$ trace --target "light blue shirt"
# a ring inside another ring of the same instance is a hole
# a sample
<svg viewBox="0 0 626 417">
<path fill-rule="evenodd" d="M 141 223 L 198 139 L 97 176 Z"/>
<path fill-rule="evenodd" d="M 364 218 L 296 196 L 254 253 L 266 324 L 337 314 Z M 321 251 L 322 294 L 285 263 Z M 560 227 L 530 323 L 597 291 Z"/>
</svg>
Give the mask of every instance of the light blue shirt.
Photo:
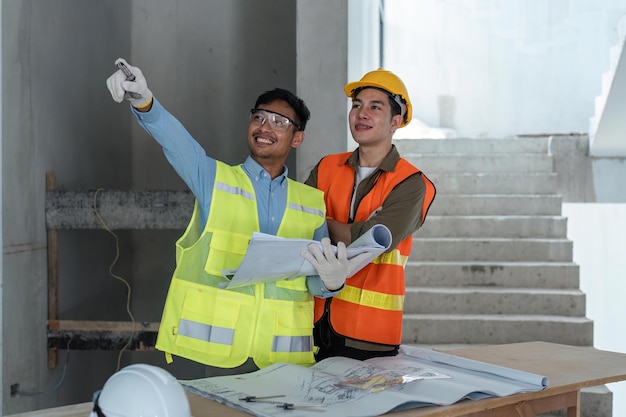
<svg viewBox="0 0 626 417">
<path fill-rule="evenodd" d="M 161 145 L 167 159 L 192 192 L 198 202 L 203 230 L 208 217 L 216 173 L 216 160 L 206 155 L 204 148 L 196 141 L 181 123 L 154 98 L 151 110 L 145 113 L 139 112 L 132 108 L 140 125 Z M 286 165 L 282 174 L 272 180 L 269 173 L 254 160 L 249 155 L 242 166 L 252 183 L 256 194 L 260 232 L 275 235 L 281 222 L 286 205 L 288 183 L 287 179 L 288 171 Z M 307 286 L 311 294 L 320 297 L 328 297 L 334 295 L 339 291 L 328 291 L 318 276 L 308 276 L 307 281 Z M 318 240 L 328 236 L 327 224 L 325 223 L 315 231 L 313 239 Z"/>
</svg>

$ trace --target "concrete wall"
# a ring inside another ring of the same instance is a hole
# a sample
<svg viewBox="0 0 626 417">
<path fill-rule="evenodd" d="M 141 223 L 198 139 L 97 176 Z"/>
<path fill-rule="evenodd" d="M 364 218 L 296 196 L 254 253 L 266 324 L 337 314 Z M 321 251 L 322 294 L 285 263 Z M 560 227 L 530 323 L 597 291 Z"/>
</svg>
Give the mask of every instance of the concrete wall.
<svg viewBox="0 0 626 417">
<path fill-rule="evenodd" d="M 589 118 L 594 115 L 594 99 L 601 93 L 602 74 L 609 69 L 609 48 L 619 42 L 618 25 L 626 10 L 626 2 L 622 0 L 601 0 L 595 2 L 526 0 L 499 2 L 484 0 L 462 0 L 451 2 L 436 0 L 386 0 L 385 5 L 385 65 L 401 74 L 412 96 L 413 116 L 428 126 L 454 129 L 462 137 L 500 137 L 521 134 L 586 133 L 589 127 Z M 413 123 L 397 134 L 412 136 L 419 123 Z"/>
<path fill-rule="evenodd" d="M 599 157 L 612 157 L 617 156 L 626 157 L 626 120 L 623 116 L 624 103 L 626 99 L 626 56 L 623 52 L 624 39 L 626 38 L 626 14 L 618 21 L 617 30 L 619 41 L 610 49 L 610 65 L 603 75 L 602 82 L 602 93 L 595 99 L 595 114 L 590 120 L 590 154 Z"/>
<path fill-rule="evenodd" d="M 567 203 L 563 205 L 563 215 L 568 218 L 568 238 L 574 242 L 573 251 L 573 261 L 580 265 L 580 289 L 586 293 L 587 316 L 594 321 L 594 346 L 598 349 L 626 353 L 626 335 L 624 331 L 624 317 L 626 317 L 626 305 L 623 301 L 623 297 L 626 292 L 626 258 L 624 258 L 624 247 L 626 247 L 626 203 L 610 204 Z M 613 416 L 618 417 L 626 415 L 626 381 L 607 385 L 613 392 Z"/>
<path fill-rule="evenodd" d="M 130 46 L 126 41 L 130 32 L 130 7 L 126 1 L 107 2 L 59 0 L 54 2 L 25 0 L 2 2 L 2 62 L 3 122 L 2 127 L 3 297 L 2 301 L 3 317 L 12 317 L 3 321 L 3 379 L 2 392 L 4 413 L 79 400 L 89 400 L 93 387 L 115 368 L 115 356 L 110 354 L 85 355 L 72 352 L 72 365 L 63 374 L 64 354 L 59 355 L 59 367 L 48 370 L 46 343 L 47 293 L 46 231 L 44 217 L 45 171 L 55 171 L 59 185 L 68 189 L 108 187 L 128 188 L 131 183 L 131 153 L 129 137 L 130 121 L 123 117 L 124 109 L 110 105 L 104 81 L 113 68 L 111 62 L 119 54 L 129 54 Z M 122 310 L 114 298 L 107 300 L 110 294 L 124 294 L 105 273 L 114 251 L 111 240 L 102 232 L 90 234 L 95 238 L 88 241 L 75 232 L 59 236 L 60 251 L 59 268 L 64 281 L 59 288 L 60 316 L 66 318 L 73 313 L 79 318 L 88 317 L 91 309 L 105 311 L 104 316 L 111 317 L 114 310 Z M 53 388 L 64 377 L 62 388 L 47 396 L 9 398 L 9 384 L 18 383 L 21 391 L 35 393 Z"/>
<path fill-rule="evenodd" d="M 3 272 L 2 274 L 3 266 L 3 256 L 0 256 L 0 323 L 3 323 L 3 312 L 1 306 L 3 295 Z M 3 114 L 2 109 L 4 100 L 2 83 L 0 82 L 0 127 L 3 126 Z M 2 326 L 0 326 L 0 363 L 3 363 L 3 335 L 4 335 Z M 3 244 L 3 240 L 2 211 L 0 211 L 0 246 L 4 247 Z M 0 28 L 2 27 L 2 21 L 3 9 L 0 3 Z M 0 181 L 0 206 L 2 206 L 2 181 Z M 2 58 L 0 52 L 0 80 L 2 79 Z M 1 145 L 0 148 L 0 172 L 2 172 L 2 156 Z M 0 372 L 0 387 L 3 387 L 3 376 Z M 2 144 L 3 133 L 1 127 L 0 130 L 0 144 Z M 2 41 L 3 37 L 2 32 L 0 29 L 0 45 L 2 45 Z M 2 397 L 0 394 L 0 410 L 2 410 Z M 2 48 L 0 48 L 1 53 Z"/>
<path fill-rule="evenodd" d="M 304 98 L 314 114 L 307 140 L 324 149 L 335 142 L 345 143 L 344 101 L 321 87 L 320 65 L 333 78 L 323 77 L 330 90 L 340 89 L 346 79 L 347 5 L 341 0 L 296 3 L 289 0 L 239 1 L 143 0 L 57 0 L 18 0 L 2 3 L 2 87 L 3 97 L 2 130 L 3 286 L 2 313 L 12 319 L 3 321 L 3 357 L 2 412 L 6 414 L 92 400 L 91 396 L 117 368 L 117 352 L 68 350 L 71 360 L 66 369 L 66 352 L 59 352 L 57 368 L 48 369 L 46 342 L 47 299 L 47 245 L 44 212 L 45 172 L 55 171 L 58 186 L 67 189 L 179 189 L 185 187 L 150 137 L 137 125 L 126 104 L 113 103 L 104 83 L 115 68 L 112 62 L 121 55 L 143 70 L 153 92 L 184 124 L 212 156 L 230 163 L 241 162 L 248 153 L 245 143 L 249 110 L 260 93 L 278 86 L 293 90 Z M 116 255 L 115 238 L 103 231 L 59 231 L 59 318 L 82 320 L 129 320 L 125 309 L 126 287 L 107 273 Z M 150 232 L 117 231 L 121 254 L 112 271 L 132 285 L 132 311 L 137 321 L 158 321 L 174 263 L 173 245 L 181 230 Z M 204 366 L 178 359 L 167 369 L 180 378 L 204 377 Z M 162 353 L 124 353 L 121 365 L 139 361 L 165 365 Z M 24 396 L 10 398 L 9 385 L 17 382 Z M 322 41 L 335 47 L 331 54 L 324 53 L 320 30 L 327 36 Z M 289 159 L 290 175 L 296 177 L 296 154 Z M 310 85 L 298 71 L 320 78 Z M 325 124 L 326 112 L 332 112 L 334 122 Z M 335 106 L 318 112 L 326 102 Z M 47 395 L 26 395 L 50 390 Z"/>
<path fill-rule="evenodd" d="M 346 98 L 342 90 L 347 81 L 348 53 L 348 2 L 341 0 L 329 0 L 314 2 L 307 0 L 297 0 L 297 91 L 306 99 L 311 111 L 311 120 L 307 127 L 305 140 L 297 152 L 297 179 L 304 181 L 315 164 L 326 154 L 346 151 Z"/>
<path fill-rule="evenodd" d="M 590 155 L 590 141 L 587 134 L 566 134 L 564 135 L 550 135 L 550 151 L 554 160 L 554 170 L 558 174 L 557 179 L 559 190 L 564 202 L 601 203 L 626 203 L 626 183 L 620 179 L 626 177 L 626 158 L 606 158 L 594 157 Z M 520 135 L 521 140 L 526 136 Z"/>
</svg>

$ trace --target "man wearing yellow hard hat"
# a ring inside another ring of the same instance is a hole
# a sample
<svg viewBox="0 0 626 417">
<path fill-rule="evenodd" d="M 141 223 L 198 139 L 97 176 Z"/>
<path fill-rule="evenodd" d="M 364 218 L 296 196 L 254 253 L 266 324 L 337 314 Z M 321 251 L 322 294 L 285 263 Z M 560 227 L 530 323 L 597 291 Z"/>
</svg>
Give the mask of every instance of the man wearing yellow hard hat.
<svg viewBox="0 0 626 417">
<path fill-rule="evenodd" d="M 353 100 L 348 119 L 353 140 L 360 146 L 353 152 L 329 155 L 321 159 L 311 172 L 306 183 L 324 191 L 329 231 L 333 242 L 351 243 L 376 224 L 384 224 L 392 232 L 392 246 L 359 272 L 347 280 L 344 289 L 332 298 L 316 298 L 314 339 L 317 349 L 316 357 L 318 361 L 330 356 L 343 356 L 364 360 L 372 357 L 397 355 L 402 338 L 402 317 L 405 292 L 404 268 L 410 254 L 413 234 L 423 223 L 435 195 L 435 186 L 420 170 L 401 157 L 392 142 L 394 131 L 409 124 L 412 117 L 412 106 L 405 86 L 401 79 L 390 71 L 380 68 L 366 74 L 358 81 L 348 83 L 344 88 L 346 95 Z"/>
</svg>

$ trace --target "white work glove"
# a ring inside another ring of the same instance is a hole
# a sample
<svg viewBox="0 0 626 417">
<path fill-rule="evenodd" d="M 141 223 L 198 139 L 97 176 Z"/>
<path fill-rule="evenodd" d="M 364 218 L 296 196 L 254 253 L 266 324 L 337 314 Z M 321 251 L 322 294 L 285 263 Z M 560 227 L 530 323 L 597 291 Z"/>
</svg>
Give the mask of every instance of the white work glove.
<svg viewBox="0 0 626 417">
<path fill-rule="evenodd" d="M 347 278 L 354 274 L 356 268 L 369 254 L 363 253 L 349 260 L 348 261 L 346 247 L 343 242 L 339 242 L 337 246 L 337 256 L 333 251 L 331 243 L 329 238 L 324 238 L 320 242 L 323 250 L 323 254 L 318 244 L 309 244 L 308 251 L 304 251 L 300 254 L 314 266 L 327 289 L 332 291 L 340 288 L 344 285 Z"/>
<path fill-rule="evenodd" d="M 132 82 L 120 68 L 108 78 L 106 83 L 114 101 L 121 103 L 126 97 L 134 107 L 139 108 L 144 107 L 152 101 L 152 92 L 148 89 L 146 80 L 140 68 L 129 65 L 123 58 L 119 58 L 115 61 L 115 65 L 122 62 L 134 76 L 134 80 Z"/>
</svg>

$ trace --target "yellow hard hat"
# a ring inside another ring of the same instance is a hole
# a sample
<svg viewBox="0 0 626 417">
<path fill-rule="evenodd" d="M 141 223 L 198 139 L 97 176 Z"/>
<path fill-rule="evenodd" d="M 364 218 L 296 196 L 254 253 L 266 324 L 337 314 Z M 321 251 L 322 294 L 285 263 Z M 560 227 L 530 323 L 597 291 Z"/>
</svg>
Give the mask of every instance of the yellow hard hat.
<svg viewBox="0 0 626 417">
<path fill-rule="evenodd" d="M 353 98 L 353 92 L 360 87 L 374 87 L 383 90 L 389 94 L 401 107 L 406 106 L 403 122 L 399 127 L 404 127 L 411 121 L 412 115 L 412 106 L 405 86 L 401 79 L 390 71 L 381 68 L 367 73 L 358 81 L 352 82 L 345 85 L 344 90 L 347 96 Z"/>
</svg>

